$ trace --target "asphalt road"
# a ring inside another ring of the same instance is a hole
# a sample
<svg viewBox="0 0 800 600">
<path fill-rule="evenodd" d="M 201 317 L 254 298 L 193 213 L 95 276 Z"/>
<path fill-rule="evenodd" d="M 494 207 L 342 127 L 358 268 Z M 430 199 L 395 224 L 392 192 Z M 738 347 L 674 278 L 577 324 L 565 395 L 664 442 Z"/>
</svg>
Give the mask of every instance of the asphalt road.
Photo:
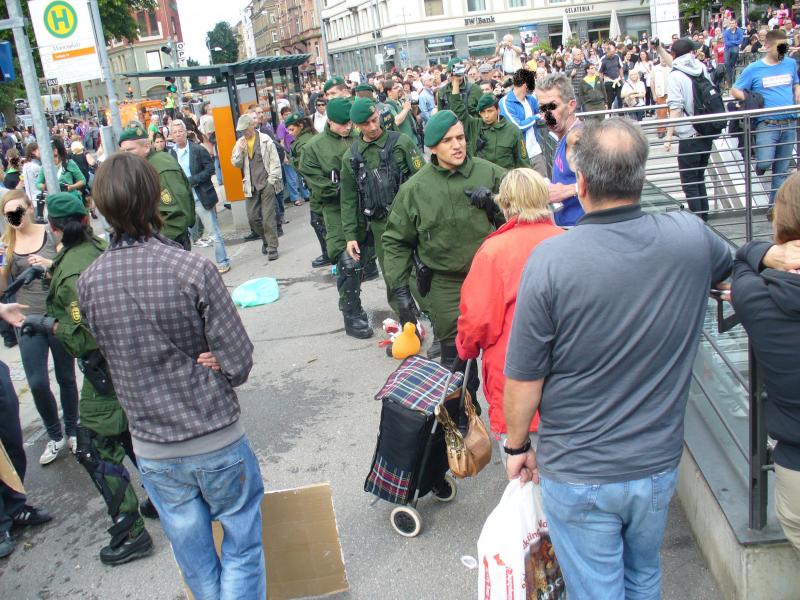
<svg viewBox="0 0 800 600">
<path fill-rule="evenodd" d="M 335 283 L 328 269 L 311 269 L 310 262 L 319 252 L 308 222 L 308 207 L 287 208 L 286 234 L 281 240 L 281 259 L 268 264 L 257 243 L 229 243 L 234 268 L 224 278 L 231 289 L 254 276 L 278 277 L 282 297 L 274 304 L 242 310 L 241 315 L 255 348 L 255 365 L 248 382 L 239 389 L 243 422 L 259 459 L 266 488 L 275 490 L 323 482 L 330 482 L 351 591 L 336 595 L 335 599 L 396 600 L 475 598 L 478 572 L 462 565 L 461 556 L 476 556 L 476 543 L 484 521 L 498 501 L 507 482 L 498 458 L 475 479 L 459 481 L 456 501 L 444 505 L 426 498 L 419 503 L 424 528 L 419 538 L 405 539 L 393 532 L 388 519 L 391 506 L 362 491 L 374 448 L 381 405 L 372 398 L 397 364 L 376 344 L 383 337 L 378 325 L 388 314 L 382 281 L 366 282 L 362 299 L 377 333 L 367 341 L 346 337 L 336 303 Z M 29 466 L 26 482 L 31 501 L 52 511 L 55 520 L 41 528 L 18 532 L 18 549 L 10 558 L 0 561 L 0 598 L 7 600 L 47 599 L 114 600 L 124 599 L 167 600 L 183 598 L 183 587 L 168 544 L 157 521 L 146 523 L 156 545 L 152 556 L 117 568 L 102 565 L 96 555 L 108 539 L 105 506 L 81 467 L 67 455 L 44 468 L 36 462 L 45 444 L 40 423 L 24 391 L 24 381 L 19 381 L 28 448 Z M 716 599 L 721 597 L 698 551 L 679 502 L 673 501 L 663 553 L 665 599 Z M 0 357 L 18 368 L 18 351 L 0 351 Z M 230 227 L 230 213 L 221 213 L 222 225 Z M 196 250 L 211 255 L 211 249 Z"/>
</svg>

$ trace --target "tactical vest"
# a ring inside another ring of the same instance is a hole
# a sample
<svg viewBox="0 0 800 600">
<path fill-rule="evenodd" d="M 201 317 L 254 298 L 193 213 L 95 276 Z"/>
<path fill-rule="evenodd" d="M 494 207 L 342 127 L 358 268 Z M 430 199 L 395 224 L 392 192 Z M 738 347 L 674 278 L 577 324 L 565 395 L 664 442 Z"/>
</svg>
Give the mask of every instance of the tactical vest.
<svg viewBox="0 0 800 600">
<path fill-rule="evenodd" d="M 403 174 L 392 158 L 392 151 L 402 133 L 394 131 L 389 131 L 386 143 L 379 153 L 379 163 L 376 169 L 369 169 L 363 155 L 358 151 L 359 140 L 355 141 L 351 148 L 352 159 L 351 164 L 357 188 L 360 209 L 367 218 L 373 220 L 379 220 L 386 216 L 402 182 Z"/>
</svg>

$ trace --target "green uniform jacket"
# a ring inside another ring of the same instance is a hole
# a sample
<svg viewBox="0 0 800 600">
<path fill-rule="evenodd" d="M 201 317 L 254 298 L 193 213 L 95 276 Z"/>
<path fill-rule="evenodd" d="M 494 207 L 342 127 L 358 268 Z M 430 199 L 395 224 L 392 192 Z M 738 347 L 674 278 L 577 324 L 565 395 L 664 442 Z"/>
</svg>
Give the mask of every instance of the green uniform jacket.
<svg viewBox="0 0 800 600">
<path fill-rule="evenodd" d="M 470 115 L 477 116 L 477 104 L 483 93 L 479 84 L 471 84 L 467 93 L 466 105 Z M 451 83 L 449 82 L 437 91 L 437 106 L 440 111 L 448 108 L 447 104 L 450 98 L 452 87 Z M 465 92 L 462 88 L 462 94 Z"/>
<path fill-rule="evenodd" d="M 492 125 L 486 125 L 481 117 L 475 117 L 468 114 L 460 95 L 450 93 L 450 107 L 464 124 L 469 154 L 489 161 L 505 169 L 510 169 L 522 167 L 530 167 L 526 147 L 519 128 L 507 121 L 501 115 L 498 122 Z M 486 142 L 481 150 L 477 150 L 478 142 L 481 137 Z"/>
<path fill-rule="evenodd" d="M 161 192 L 161 198 L 159 210 L 164 223 L 160 233 L 165 237 L 174 240 L 195 224 L 195 206 L 190 184 L 182 169 L 175 158 L 168 153 L 152 151 L 147 158 L 150 163 L 159 173 Z"/>
<path fill-rule="evenodd" d="M 82 319 L 77 292 L 77 283 L 80 275 L 105 249 L 107 243 L 96 237 L 70 248 L 63 249 L 55 256 L 51 271 L 51 282 L 46 302 L 47 314 L 57 320 L 58 324 L 55 335 L 72 356 L 79 358 L 98 348 L 96 341 Z M 80 401 L 80 412 L 81 424 L 95 432 L 107 436 L 119 435 L 127 429 L 127 419 L 115 395 L 102 395 L 97 392 L 86 377 L 84 379 Z"/>
<path fill-rule="evenodd" d="M 359 205 L 358 192 L 352 165 L 352 149 L 350 146 L 342 157 L 341 172 L 341 219 L 344 236 L 346 241 L 361 241 L 357 236 L 361 228 L 360 224 L 364 218 Z M 403 174 L 403 181 L 407 180 L 424 166 L 425 162 L 416 145 L 409 137 L 401 134 L 392 151 L 393 160 Z M 364 158 L 369 169 L 378 168 L 380 150 L 384 147 L 388 138 L 388 132 L 384 131 L 382 135 L 375 141 L 367 143 L 362 139 L 358 138 L 358 149 Z"/>
<path fill-rule="evenodd" d="M 386 103 L 392 113 L 394 119 L 396 130 L 399 131 L 409 137 L 412 141 L 416 140 L 416 134 L 414 128 L 414 117 L 412 109 L 407 113 L 406 117 L 401 124 L 397 124 L 396 119 L 397 115 L 403 110 L 402 104 L 393 100 L 388 99 Z"/>
<path fill-rule="evenodd" d="M 353 129 L 348 137 L 342 137 L 332 132 L 327 124 L 323 132 L 315 136 L 311 141 L 304 145 L 299 167 L 300 172 L 305 179 L 313 194 L 316 194 L 322 204 L 339 204 L 339 197 L 340 185 L 339 180 L 342 163 L 342 155 L 359 136 Z"/>
<path fill-rule="evenodd" d="M 383 237 L 385 278 L 391 290 L 407 282 L 413 265 L 412 254 L 416 248 L 422 261 L 436 274 L 465 276 L 468 272 L 474 255 L 482 242 L 494 229 L 485 212 L 473 206 L 464 190 L 485 186 L 496 193 L 507 170 L 480 158 L 467 157 L 461 167 L 452 172 L 432 163 L 426 165 L 408 181 L 402 185 L 393 205 Z"/>
<path fill-rule="evenodd" d="M 304 128 L 299 135 L 293 142 L 291 147 L 292 157 L 292 165 L 299 174 L 300 171 L 300 165 L 303 148 L 308 143 L 314 139 L 315 133 L 313 129 Z M 310 199 L 310 208 L 313 212 L 320 213 L 321 209 L 320 204 L 312 190 L 308 190 L 311 192 Z"/>
</svg>

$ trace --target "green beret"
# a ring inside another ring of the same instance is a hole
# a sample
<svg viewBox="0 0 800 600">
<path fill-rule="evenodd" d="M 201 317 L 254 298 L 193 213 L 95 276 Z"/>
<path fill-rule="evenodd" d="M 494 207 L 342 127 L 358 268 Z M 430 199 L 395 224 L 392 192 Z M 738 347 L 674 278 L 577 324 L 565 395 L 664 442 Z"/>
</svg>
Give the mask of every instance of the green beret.
<svg viewBox="0 0 800 600">
<path fill-rule="evenodd" d="M 480 98 L 477 104 L 476 110 L 479 113 L 485 109 L 497 105 L 498 101 L 494 94 L 488 93 L 484 93 Z"/>
<path fill-rule="evenodd" d="M 133 140 L 148 139 L 148 135 L 146 129 L 140 124 L 136 123 L 135 125 L 132 123 L 120 133 L 119 144 L 128 140 Z"/>
<path fill-rule="evenodd" d="M 375 102 L 368 98 L 358 98 L 353 103 L 350 112 L 350 120 L 355 124 L 361 124 L 368 120 L 372 115 L 374 111 Z"/>
<path fill-rule="evenodd" d="M 452 72 L 454 66 L 459 64 L 463 64 L 464 63 L 464 59 L 460 58 L 453 58 L 448 61 L 447 68 L 447 72 Z"/>
<path fill-rule="evenodd" d="M 294 112 L 289 115 L 284 121 L 286 126 L 298 123 L 300 121 L 306 117 L 300 112 Z"/>
<path fill-rule="evenodd" d="M 83 201 L 78 198 L 77 195 L 69 192 L 60 192 L 46 196 L 46 203 L 48 216 L 54 218 L 60 218 L 73 215 L 84 216 L 88 214 Z M 139 139 L 137 138 L 128 138 L 131 139 Z"/>
<path fill-rule="evenodd" d="M 331 100 L 327 105 L 326 113 L 329 120 L 338 124 L 347 124 L 350 120 L 350 112 L 353 101 L 348 98 L 343 98 L 339 97 Z"/>
<path fill-rule="evenodd" d="M 361 84 L 357 86 L 356 86 L 354 90 L 356 92 L 370 92 L 375 93 L 375 89 L 372 85 L 366 84 Z"/>
<path fill-rule="evenodd" d="M 326 81 L 323 87 L 323 92 L 327 92 L 331 88 L 340 85 L 344 85 L 345 83 L 344 79 L 339 76 L 334 76 Z"/>
<path fill-rule="evenodd" d="M 424 130 L 424 145 L 429 148 L 436 146 L 442 139 L 450 128 L 459 121 L 455 113 L 449 110 L 444 110 L 438 112 L 430 118 Z"/>
</svg>

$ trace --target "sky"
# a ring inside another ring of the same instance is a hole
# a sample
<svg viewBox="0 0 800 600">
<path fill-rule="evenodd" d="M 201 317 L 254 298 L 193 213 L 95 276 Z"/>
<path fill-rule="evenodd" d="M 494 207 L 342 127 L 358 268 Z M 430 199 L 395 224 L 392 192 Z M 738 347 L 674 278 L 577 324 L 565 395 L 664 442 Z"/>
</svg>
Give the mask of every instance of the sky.
<svg viewBox="0 0 800 600">
<path fill-rule="evenodd" d="M 227 21 L 232 27 L 239 21 L 241 9 L 248 4 L 249 0 L 178 0 L 178 9 L 187 57 L 193 58 L 201 64 L 209 64 L 209 54 L 205 44 L 206 33 L 219 21 Z"/>
</svg>

